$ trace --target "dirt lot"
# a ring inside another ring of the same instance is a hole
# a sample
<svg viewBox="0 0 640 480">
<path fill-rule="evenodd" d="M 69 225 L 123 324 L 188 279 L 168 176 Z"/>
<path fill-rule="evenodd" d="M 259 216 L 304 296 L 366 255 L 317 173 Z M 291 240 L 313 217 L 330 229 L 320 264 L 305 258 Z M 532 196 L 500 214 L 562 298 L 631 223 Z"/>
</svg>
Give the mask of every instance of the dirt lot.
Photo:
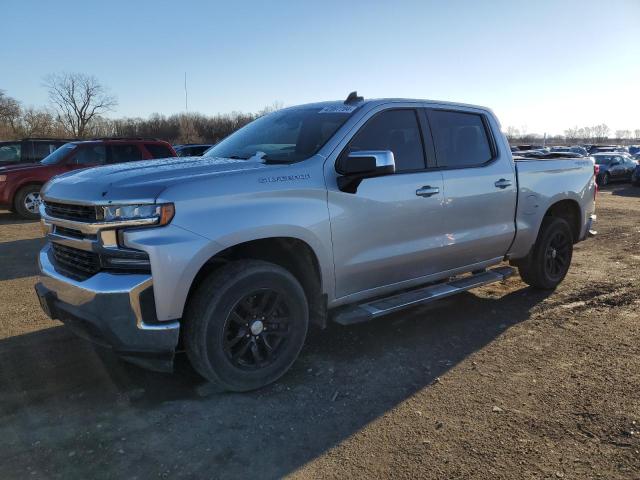
<svg viewBox="0 0 640 480">
<path fill-rule="evenodd" d="M 4 478 L 274 478 L 288 475 L 295 478 L 496 478 L 633 479 L 640 476 L 640 188 L 621 185 L 599 194 L 597 237 L 577 246 L 571 271 L 557 292 L 542 293 L 526 288 L 519 278 L 368 324 L 347 328 L 334 325 L 312 336 L 292 371 L 275 385 L 251 394 L 222 394 L 203 385 L 182 359 L 175 375 L 148 372 L 118 361 L 109 352 L 97 351 L 42 314 L 32 289 L 36 278 L 35 255 L 42 243 L 37 223 L 22 222 L 7 212 L 0 212 L 0 474 Z"/>
</svg>

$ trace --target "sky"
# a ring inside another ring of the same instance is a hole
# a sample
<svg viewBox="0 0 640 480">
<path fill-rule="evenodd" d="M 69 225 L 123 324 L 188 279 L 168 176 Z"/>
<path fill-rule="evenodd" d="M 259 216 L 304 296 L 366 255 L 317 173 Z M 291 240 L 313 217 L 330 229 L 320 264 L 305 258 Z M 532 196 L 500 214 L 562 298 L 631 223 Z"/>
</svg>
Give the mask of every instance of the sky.
<svg viewBox="0 0 640 480">
<path fill-rule="evenodd" d="M 184 76 L 187 72 L 188 110 L 209 115 L 234 111 L 255 112 L 277 101 L 286 106 L 317 101 L 341 99 L 354 89 L 366 98 L 395 97 L 434 99 L 479 104 L 494 109 L 502 124 L 531 132 L 557 134 L 569 127 L 605 123 L 614 131 L 618 129 L 640 129 L 640 0 L 526 0 L 304 1 L 173 1 L 153 0 L 67 1 L 1 0 L 3 44 L 0 50 L 0 88 L 26 106 L 44 106 L 49 102 L 42 78 L 51 73 L 80 72 L 96 76 L 118 99 L 118 107 L 107 116 L 145 117 L 155 112 L 167 115 L 185 111 Z"/>
</svg>

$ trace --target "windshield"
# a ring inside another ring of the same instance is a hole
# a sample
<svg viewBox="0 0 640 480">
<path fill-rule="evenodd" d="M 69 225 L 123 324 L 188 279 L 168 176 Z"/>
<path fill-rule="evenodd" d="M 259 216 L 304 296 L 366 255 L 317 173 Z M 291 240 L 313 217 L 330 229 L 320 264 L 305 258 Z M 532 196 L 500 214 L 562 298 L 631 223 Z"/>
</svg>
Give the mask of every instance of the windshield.
<svg viewBox="0 0 640 480">
<path fill-rule="evenodd" d="M 40 163 L 47 165 L 51 165 L 59 163 L 73 149 L 77 148 L 77 144 L 69 143 L 63 145 L 43 159 Z"/>
<path fill-rule="evenodd" d="M 351 115 L 356 107 L 341 104 L 337 106 L 333 106 L 309 108 L 300 108 L 281 110 L 257 119 L 228 137 L 207 151 L 204 156 L 211 157 L 218 157 L 247 159 L 257 154 L 267 161 L 280 162 L 294 162 L 308 158 L 315 154 L 344 123 Z"/>
</svg>

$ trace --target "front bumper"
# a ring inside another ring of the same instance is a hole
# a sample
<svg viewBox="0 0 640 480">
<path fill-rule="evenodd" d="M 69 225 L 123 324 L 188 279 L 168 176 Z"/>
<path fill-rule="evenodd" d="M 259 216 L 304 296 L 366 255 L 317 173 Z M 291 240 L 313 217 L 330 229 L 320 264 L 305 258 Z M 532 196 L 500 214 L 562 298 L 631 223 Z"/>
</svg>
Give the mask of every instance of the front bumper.
<svg viewBox="0 0 640 480">
<path fill-rule="evenodd" d="M 50 258 L 50 245 L 46 245 L 39 254 L 40 280 L 35 287 L 42 307 L 46 314 L 52 318 L 60 320 L 78 335 L 100 345 L 111 348 L 124 359 L 149 369 L 161 371 L 172 371 L 174 354 L 178 341 L 180 324 L 176 321 L 157 321 L 151 274 L 119 274 L 100 272 L 83 281 L 76 281 L 57 272 Z"/>
</svg>

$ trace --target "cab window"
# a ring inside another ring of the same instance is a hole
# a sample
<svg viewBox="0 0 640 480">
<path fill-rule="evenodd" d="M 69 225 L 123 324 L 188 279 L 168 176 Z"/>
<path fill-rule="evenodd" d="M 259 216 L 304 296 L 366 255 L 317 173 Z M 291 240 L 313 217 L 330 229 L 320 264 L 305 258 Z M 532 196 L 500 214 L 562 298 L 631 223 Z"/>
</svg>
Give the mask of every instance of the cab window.
<svg viewBox="0 0 640 480">
<path fill-rule="evenodd" d="M 85 145 L 78 149 L 73 158 L 73 163 L 80 165 L 101 165 L 105 163 L 106 159 L 106 149 L 104 145 Z"/>
<path fill-rule="evenodd" d="M 389 151 L 393 152 L 396 166 L 396 172 L 403 172 L 421 170 L 425 168 L 425 158 L 421 134 L 416 111 L 412 109 L 385 110 L 376 115 L 365 124 L 352 139 L 348 148 L 349 152 L 368 150 Z"/>
<path fill-rule="evenodd" d="M 439 166 L 452 168 L 471 167 L 481 166 L 491 160 L 493 156 L 486 129 L 481 115 L 472 113 L 438 110 L 428 110 L 428 116 L 433 138 L 437 162 Z"/>
</svg>

